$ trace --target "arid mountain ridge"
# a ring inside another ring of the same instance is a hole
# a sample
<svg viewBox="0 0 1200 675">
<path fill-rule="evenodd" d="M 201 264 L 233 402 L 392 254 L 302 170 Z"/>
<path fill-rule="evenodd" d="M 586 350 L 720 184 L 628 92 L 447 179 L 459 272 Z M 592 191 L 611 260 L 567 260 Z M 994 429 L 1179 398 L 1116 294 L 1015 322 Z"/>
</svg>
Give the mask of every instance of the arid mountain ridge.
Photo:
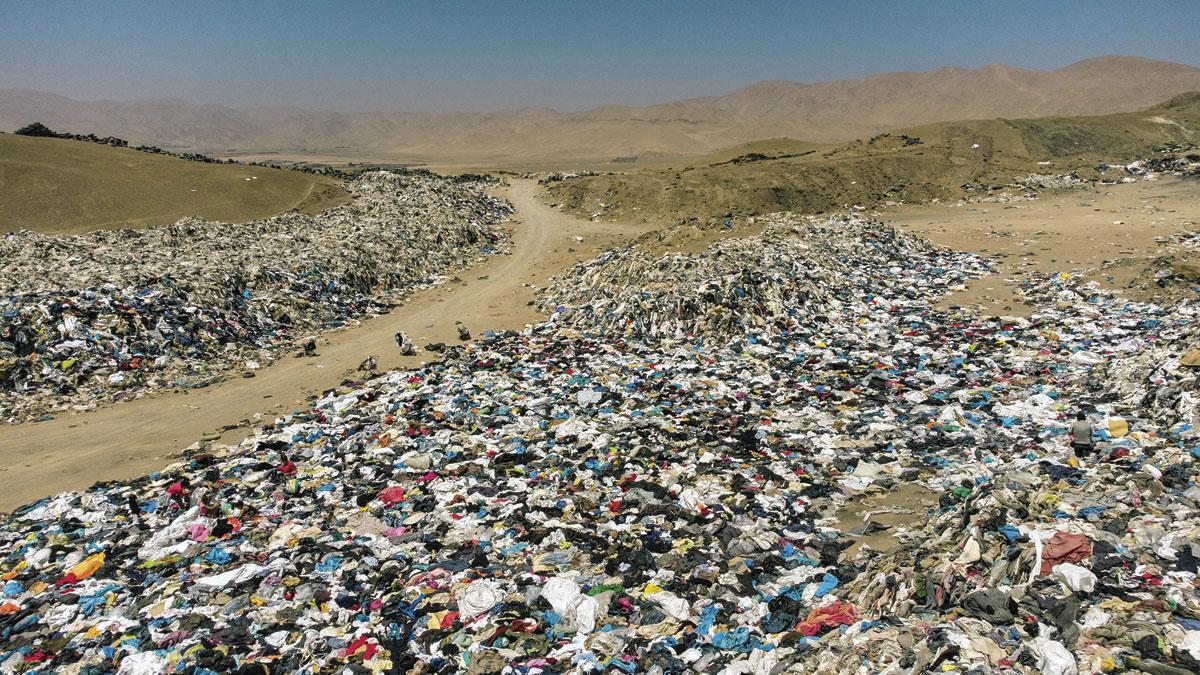
<svg viewBox="0 0 1200 675">
<path fill-rule="evenodd" d="M 561 113 L 544 107 L 488 113 L 322 112 L 287 106 L 241 109 L 217 105 L 199 105 L 172 99 L 129 101 L 78 101 L 53 94 L 24 90 L 0 90 L 0 130 L 10 131 L 31 121 L 40 121 L 57 130 L 119 136 L 132 142 L 216 154 L 264 154 L 369 157 L 398 161 L 491 164 L 583 162 L 604 163 L 618 157 L 638 156 L 642 161 L 696 155 L 757 139 L 783 136 L 819 142 L 843 141 L 895 128 L 948 120 L 1102 114 L 1134 111 L 1184 92 L 1200 90 L 1200 67 L 1136 57 L 1110 56 L 1089 59 L 1055 70 L 1035 70 L 1002 65 L 882 74 L 858 79 L 809 84 L 766 80 L 724 95 L 694 98 L 644 107 L 606 106 L 583 112 Z"/>
</svg>

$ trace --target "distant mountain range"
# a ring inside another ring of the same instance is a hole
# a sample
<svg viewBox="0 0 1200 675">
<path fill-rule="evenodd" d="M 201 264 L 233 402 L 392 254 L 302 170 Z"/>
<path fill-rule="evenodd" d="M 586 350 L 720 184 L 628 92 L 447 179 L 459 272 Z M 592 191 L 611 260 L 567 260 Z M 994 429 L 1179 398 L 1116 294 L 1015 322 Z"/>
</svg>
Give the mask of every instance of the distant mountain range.
<svg viewBox="0 0 1200 675">
<path fill-rule="evenodd" d="M 859 79 L 810 84 L 781 81 L 763 81 L 725 95 L 702 97 L 643 107 L 607 106 L 571 114 L 540 107 L 488 113 L 321 112 L 283 106 L 247 109 L 194 104 L 179 100 L 81 101 L 37 91 L 0 89 L 0 130 L 12 130 L 36 120 L 56 130 L 118 136 L 132 142 L 216 154 L 330 155 L 408 161 L 510 165 L 523 163 L 606 162 L 620 156 L 660 158 L 694 155 L 761 138 L 786 137 L 832 143 L 896 128 L 947 120 L 1101 114 L 1132 111 L 1189 91 L 1200 91 L 1200 67 L 1127 56 L 1104 56 L 1046 72 L 995 64 L 976 69 L 943 68 L 926 72 L 889 73 Z"/>
</svg>

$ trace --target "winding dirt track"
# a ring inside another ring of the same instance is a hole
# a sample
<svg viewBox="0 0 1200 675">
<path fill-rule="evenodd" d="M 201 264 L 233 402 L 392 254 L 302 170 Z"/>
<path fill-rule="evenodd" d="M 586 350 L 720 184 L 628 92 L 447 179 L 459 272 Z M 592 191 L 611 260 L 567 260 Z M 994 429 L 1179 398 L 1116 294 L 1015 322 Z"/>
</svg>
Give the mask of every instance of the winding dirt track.
<svg viewBox="0 0 1200 675">
<path fill-rule="evenodd" d="M 464 280 L 417 292 L 401 307 L 349 329 L 330 333 L 320 341 L 318 357 L 293 358 L 290 354 L 250 379 L 236 377 L 208 388 L 184 392 L 170 392 L 39 423 L 0 427 L 0 510 L 9 510 L 44 496 L 67 490 L 84 488 L 97 481 L 130 478 L 162 468 L 190 444 L 229 425 L 242 425 L 222 434 L 222 441 L 235 442 L 250 432 L 256 413 L 268 420 L 281 413 L 302 408 L 307 395 L 336 386 L 368 355 L 377 355 L 379 370 L 418 365 L 435 357 L 431 352 L 402 358 L 392 339 L 395 331 L 405 330 L 419 347 L 428 342 L 456 342 L 455 321 L 462 321 L 474 332 L 519 328 L 542 317 L 527 303 L 534 298 L 534 288 L 569 265 L 646 228 L 580 221 L 546 206 L 536 197 L 539 187 L 532 181 L 514 181 L 504 194 L 518 209 L 513 225 L 513 254 L 498 256 L 457 274 Z"/>
</svg>

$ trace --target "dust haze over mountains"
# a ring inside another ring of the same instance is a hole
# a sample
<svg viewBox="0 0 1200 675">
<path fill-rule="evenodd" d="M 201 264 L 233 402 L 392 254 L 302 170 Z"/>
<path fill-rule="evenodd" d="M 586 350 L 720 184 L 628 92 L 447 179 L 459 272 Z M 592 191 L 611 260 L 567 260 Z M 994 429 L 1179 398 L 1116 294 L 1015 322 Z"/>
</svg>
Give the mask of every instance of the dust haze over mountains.
<svg viewBox="0 0 1200 675">
<path fill-rule="evenodd" d="M 24 90 L 0 90 L 0 130 L 12 130 L 36 119 L 57 130 L 120 136 L 134 142 L 217 154 L 355 157 L 399 161 L 490 165 L 607 163 L 618 157 L 637 157 L 642 161 L 694 155 L 757 139 L 783 136 L 821 142 L 842 141 L 895 128 L 947 120 L 1101 114 L 1134 111 L 1184 92 L 1200 90 L 1200 67 L 1128 56 L 1107 56 L 1081 61 L 1056 70 L 1036 70 L 1000 65 L 971 69 L 945 68 L 924 72 L 889 73 L 858 79 L 809 84 L 784 81 L 762 81 L 724 95 L 693 98 L 644 107 L 606 106 L 570 114 L 539 107 L 489 113 L 319 112 L 289 106 L 242 109 L 170 99 L 130 101 L 78 101 L 53 94 Z"/>
</svg>

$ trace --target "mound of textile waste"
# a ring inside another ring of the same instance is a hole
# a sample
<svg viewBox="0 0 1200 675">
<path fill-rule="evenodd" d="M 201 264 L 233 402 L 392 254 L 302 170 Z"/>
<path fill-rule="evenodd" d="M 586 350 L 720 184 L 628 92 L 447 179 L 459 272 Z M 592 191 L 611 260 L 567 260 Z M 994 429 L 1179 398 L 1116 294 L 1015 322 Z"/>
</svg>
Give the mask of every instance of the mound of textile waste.
<svg viewBox="0 0 1200 675">
<path fill-rule="evenodd" d="M 929 250 L 910 265 L 883 266 L 878 248 L 864 244 L 845 253 L 845 295 L 807 302 L 811 322 L 792 316 L 722 340 L 585 336 L 560 319 L 451 350 L 442 362 L 349 384 L 270 424 L 236 447 L 202 447 L 160 474 L 63 494 L 28 505 L 0 521 L 0 672 L 357 672 L 726 673 L 1104 672 L 1130 668 L 1158 673 L 1191 672 L 1200 664 L 1200 598 L 1195 587 L 1200 537 L 1200 423 L 1191 393 L 1200 356 L 1189 355 L 1200 309 L 1129 303 L 1060 274 L 1039 279 L 1029 290 L 1044 307 L 1030 319 L 992 320 L 934 310 L 930 292 L 978 272 L 978 259 Z M 1076 411 L 1092 425 L 1096 452 L 1081 462 L 1066 443 Z M 893 500 L 886 514 L 859 512 L 880 500 Z M 716 284 L 731 270 L 712 264 Z"/>
<path fill-rule="evenodd" d="M 779 330 L 858 303 L 877 303 L 945 293 L 950 287 L 989 271 L 985 262 L 977 257 L 938 248 L 924 240 L 871 220 L 840 215 L 823 219 L 776 214 L 761 218 L 767 222 L 760 235 L 720 240 L 699 253 L 651 253 L 636 244 L 611 250 L 578 265 L 552 282 L 543 294 L 539 307 L 556 322 L 591 334 L 649 338 L 697 336 L 720 339 L 737 334 Z"/>
<path fill-rule="evenodd" d="M 404 294 L 438 281 L 439 276 L 506 246 L 506 232 L 498 225 L 511 211 L 510 204 L 487 195 L 481 182 L 459 181 L 425 173 L 401 174 L 378 172 L 362 175 L 348 185 L 354 201 L 316 216 L 293 213 L 237 225 L 188 218 L 168 226 L 137 230 L 98 231 L 78 236 L 51 236 L 22 231 L 0 238 L 0 418 L 19 421 L 73 405 L 86 407 L 98 400 L 128 398 L 161 388 L 205 386 L 232 371 L 263 366 L 299 337 L 389 309 Z"/>
</svg>

